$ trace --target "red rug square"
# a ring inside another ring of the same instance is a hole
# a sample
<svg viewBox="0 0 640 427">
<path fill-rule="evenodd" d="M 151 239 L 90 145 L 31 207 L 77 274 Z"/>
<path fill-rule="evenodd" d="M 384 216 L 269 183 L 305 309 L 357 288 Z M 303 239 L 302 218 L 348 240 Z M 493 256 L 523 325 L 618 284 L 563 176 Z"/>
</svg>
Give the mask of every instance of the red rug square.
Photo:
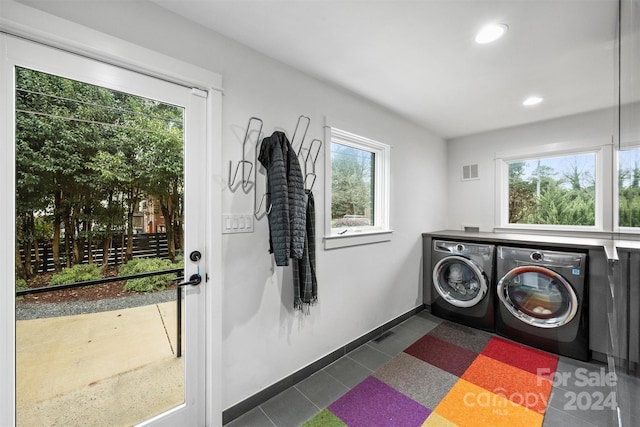
<svg viewBox="0 0 640 427">
<path fill-rule="evenodd" d="M 463 374 L 477 356 L 477 353 L 448 342 L 433 337 L 429 335 L 425 335 L 405 350 L 406 353 L 448 372 L 459 377 Z"/>
<path fill-rule="evenodd" d="M 480 354 L 461 378 L 509 400 L 519 405 L 544 415 L 551 394 L 552 382 L 539 376 Z"/>
<path fill-rule="evenodd" d="M 558 363 L 558 356 L 520 344 L 503 339 L 493 337 L 481 353 L 486 356 L 547 379 L 552 380 Z"/>
</svg>

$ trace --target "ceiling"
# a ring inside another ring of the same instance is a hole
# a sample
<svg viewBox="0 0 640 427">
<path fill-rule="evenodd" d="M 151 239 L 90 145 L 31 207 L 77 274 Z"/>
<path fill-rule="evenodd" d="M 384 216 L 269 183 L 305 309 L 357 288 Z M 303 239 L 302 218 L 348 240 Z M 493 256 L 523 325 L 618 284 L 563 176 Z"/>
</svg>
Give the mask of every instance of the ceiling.
<svg viewBox="0 0 640 427">
<path fill-rule="evenodd" d="M 447 139 L 604 108 L 615 102 L 615 43 L 618 1 L 614 0 L 303 0 L 153 0 L 157 4 L 308 74 L 346 89 L 385 107 Z M 475 43 L 474 38 L 480 27 L 492 21 L 507 24 L 509 28 L 504 37 L 491 44 L 481 45 Z M 542 104 L 526 108 L 520 104 L 531 93 L 545 98 Z"/>
</svg>

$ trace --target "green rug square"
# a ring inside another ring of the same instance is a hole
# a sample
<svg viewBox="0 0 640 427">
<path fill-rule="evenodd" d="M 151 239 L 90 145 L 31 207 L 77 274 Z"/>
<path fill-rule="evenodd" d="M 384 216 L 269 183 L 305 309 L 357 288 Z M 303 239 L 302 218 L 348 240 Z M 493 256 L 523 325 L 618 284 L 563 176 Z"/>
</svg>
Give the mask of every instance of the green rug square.
<svg viewBox="0 0 640 427">
<path fill-rule="evenodd" d="M 305 423 L 304 423 L 302 427 L 347 427 L 345 423 L 343 422 L 328 409 L 324 409 L 314 417 Z"/>
</svg>

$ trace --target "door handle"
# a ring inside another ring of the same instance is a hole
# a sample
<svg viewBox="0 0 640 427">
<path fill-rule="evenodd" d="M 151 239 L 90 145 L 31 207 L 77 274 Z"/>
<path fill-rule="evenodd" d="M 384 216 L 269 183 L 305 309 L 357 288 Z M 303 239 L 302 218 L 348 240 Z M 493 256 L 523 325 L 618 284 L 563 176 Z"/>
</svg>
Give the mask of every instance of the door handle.
<svg viewBox="0 0 640 427">
<path fill-rule="evenodd" d="M 198 265 L 197 273 L 190 275 L 189 280 L 177 284 L 178 287 L 191 286 L 196 286 L 200 284 L 202 280 L 200 273 L 199 264 L 200 259 L 201 260 L 202 256 L 200 252 L 196 250 L 196 251 L 191 252 L 189 256 L 190 260 Z"/>
<path fill-rule="evenodd" d="M 200 284 L 202 280 L 201 275 L 199 274 L 192 274 L 189 279 L 188 281 L 185 281 L 177 284 L 178 287 L 191 286 L 196 286 Z"/>
</svg>

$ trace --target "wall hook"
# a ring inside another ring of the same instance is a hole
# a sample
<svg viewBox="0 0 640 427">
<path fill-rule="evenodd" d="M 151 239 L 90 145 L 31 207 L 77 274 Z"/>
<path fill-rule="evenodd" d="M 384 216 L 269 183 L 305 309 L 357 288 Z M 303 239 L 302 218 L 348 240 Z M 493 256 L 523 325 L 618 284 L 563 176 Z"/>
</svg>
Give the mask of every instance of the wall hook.
<svg viewBox="0 0 640 427">
<path fill-rule="evenodd" d="M 244 191 L 247 192 L 251 182 L 249 178 L 254 167 L 254 162 L 258 161 L 256 156 L 253 162 L 245 159 L 246 145 L 249 139 L 253 127 L 257 126 L 259 123 L 259 128 L 257 129 L 256 144 L 255 142 L 256 148 L 259 143 L 263 125 L 263 121 L 259 118 L 255 117 L 251 117 L 248 122 L 242 145 L 242 160 L 239 161 L 235 169 L 235 172 L 232 178 L 232 161 L 229 162 L 228 185 L 229 189 L 233 191 L 233 188 L 236 184 L 237 176 L 239 171 L 242 170 L 242 177 L 241 184 Z"/>
<path fill-rule="evenodd" d="M 304 155 L 304 185 L 305 189 L 311 191 L 315 183 L 316 177 L 316 162 L 320 152 L 322 145 L 322 141 L 319 139 L 313 139 L 309 145 L 307 152 L 305 157 Z M 317 149 L 315 149 L 315 153 L 311 159 L 311 172 L 307 172 L 310 158 L 313 154 L 315 145 L 317 145 Z M 299 151 L 299 156 L 302 151 L 302 144 Z M 308 184 L 308 180 L 311 179 L 309 186 Z"/>
</svg>

